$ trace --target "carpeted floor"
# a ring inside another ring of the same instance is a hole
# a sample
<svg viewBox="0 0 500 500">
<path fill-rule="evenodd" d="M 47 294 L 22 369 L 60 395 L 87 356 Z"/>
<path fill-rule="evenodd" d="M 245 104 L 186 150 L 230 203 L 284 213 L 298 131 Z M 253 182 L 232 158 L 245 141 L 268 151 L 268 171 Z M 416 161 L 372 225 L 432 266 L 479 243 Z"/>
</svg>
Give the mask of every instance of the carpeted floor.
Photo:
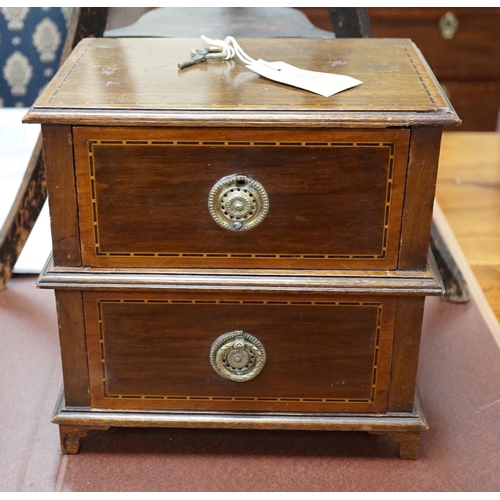
<svg viewBox="0 0 500 500">
<path fill-rule="evenodd" d="M 61 383 L 55 304 L 52 291 L 36 289 L 34 276 L 16 276 L 9 282 L 8 289 L 0 293 L 0 491 L 284 491 L 500 491 L 500 350 L 488 330 L 474 302 L 456 306 L 437 298 L 427 298 L 419 374 L 419 389 L 431 431 L 422 434 L 420 460 L 404 461 L 398 458 L 398 447 L 390 438 L 367 433 L 113 428 L 105 432 L 92 432 L 83 440 L 80 453 L 74 456 L 61 456 L 57 428 L 50 420 Z"/>
</svg>

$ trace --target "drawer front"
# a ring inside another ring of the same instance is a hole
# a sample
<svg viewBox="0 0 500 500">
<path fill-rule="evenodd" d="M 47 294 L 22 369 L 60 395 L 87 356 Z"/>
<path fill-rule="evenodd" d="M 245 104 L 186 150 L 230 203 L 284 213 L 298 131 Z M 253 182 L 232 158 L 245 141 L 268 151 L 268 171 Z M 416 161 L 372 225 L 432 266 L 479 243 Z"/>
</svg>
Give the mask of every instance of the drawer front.
<svg viewBox="0 0 500 500">
<path fill-rule="evenodd" d="M 409 138 L 409 130 L 334 131 L 203 129 L 115 129 L 76 127 L 74 133 L 76 171 L 83 264 L 98 267 L 182 267 L 340 269 L 396 269 L 397 262 Z"/>
<path fill-rule="evenodd" d="M 395 299 L 336 297 L 265 296 L 255 299 L 233 293 L 214 298 L 213 294 L 197 292 L 188 295 L 152 293 L 84 292 L 84 302 L 92 407 L 114 409 L 211 410 L 357 412 L 381 412 L 386 409 L 394 325 Z"/>
</svg>

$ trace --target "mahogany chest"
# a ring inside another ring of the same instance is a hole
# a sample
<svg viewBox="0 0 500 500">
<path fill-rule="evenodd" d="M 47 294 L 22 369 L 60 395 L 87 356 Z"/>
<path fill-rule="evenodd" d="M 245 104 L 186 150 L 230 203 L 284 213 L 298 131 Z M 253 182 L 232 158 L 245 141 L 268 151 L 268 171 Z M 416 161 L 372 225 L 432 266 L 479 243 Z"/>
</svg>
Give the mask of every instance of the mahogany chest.
<svg viewBox="0 0 500 500">
<path fill-rule="evenodd" d="M 261 78 L 236 61 L 202 63 L 180 71 L 176 65 L 201 43 L 195 39 L 89 39 L 81 42 L 24 119 L 42 124 L 54 254 L 39 278 L 39 286 L 56 289 L 64 386 L 52 420 L 60 427 L 63 453 L 76 453 L 87 430 L 121 426 L 207 427 L 278 429 L 357 430 L 391 434 L 400 444 L 402 458 L 417 458 L 420 432 L 428 429 L 415 386 L 424 298 L 443 290 L 428 250 L 433 201 L 442 126 L 460 122 L 415 46 L 409 40 L 353 39 L 239 40 L 248 53 L 269 61 L 284 60 L 304 69 L 351 75 L 364 83 L 328 98 Z"/>
</svg>

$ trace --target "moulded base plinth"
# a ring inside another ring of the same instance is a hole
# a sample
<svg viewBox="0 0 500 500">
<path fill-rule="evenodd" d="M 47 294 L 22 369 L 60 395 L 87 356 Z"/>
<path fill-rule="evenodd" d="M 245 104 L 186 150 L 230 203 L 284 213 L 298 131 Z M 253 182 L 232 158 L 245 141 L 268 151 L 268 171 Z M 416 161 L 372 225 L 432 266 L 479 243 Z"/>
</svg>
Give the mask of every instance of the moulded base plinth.
<svg viewBox="0 0 500 500">
<path fill-rule="evenodd" d="M 111 427 L 153 427 L 250 429 L 271 430 L 311 430 L 334 431 L 365 431 L 374 434 L 387 434 L 400 445 L 400 455 L 402 459 L 418 459 L 419 450 L 420 432 L 429 430 L 417 391 L 412 413 L 387 413 L 365 414 L 345 413 L 340 414 L 310 413 L 230 412 L 174 411 L 113 411 L 81 407 L 66 407 L 62 391 L 54 411 L 53 422 L 59 425 L 62 453 L 67 454 L 78 454 L 81 439 L 86 436 L 89 430 L 105 430 Z"/>
</svg>

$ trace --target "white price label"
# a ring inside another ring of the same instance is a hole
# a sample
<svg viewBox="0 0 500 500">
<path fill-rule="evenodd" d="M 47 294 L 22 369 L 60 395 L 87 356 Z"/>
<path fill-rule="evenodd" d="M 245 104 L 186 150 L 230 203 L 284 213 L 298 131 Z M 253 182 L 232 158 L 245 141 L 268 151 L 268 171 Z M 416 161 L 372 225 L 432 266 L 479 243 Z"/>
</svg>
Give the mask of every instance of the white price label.
<svg viewBox="0 0 500 500">
<path fill-rule="evenodd" d="M 361 81 L 349 76 L 305 70 L 296 67 L 281 61 L 270 62 L 262 61 L 256 61 L 255 63 L 246 65 L 247 68 L 266 78 L 282 83 L 293 86 L 327 97 L 361 84 Z"/>
</svg>

